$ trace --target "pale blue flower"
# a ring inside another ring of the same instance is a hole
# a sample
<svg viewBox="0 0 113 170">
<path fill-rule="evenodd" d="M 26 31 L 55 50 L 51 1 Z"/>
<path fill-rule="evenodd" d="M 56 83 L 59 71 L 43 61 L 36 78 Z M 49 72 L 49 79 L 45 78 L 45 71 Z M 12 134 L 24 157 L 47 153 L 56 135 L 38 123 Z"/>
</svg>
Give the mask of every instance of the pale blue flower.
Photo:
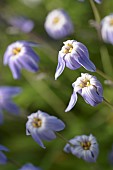
<svg viewBox="0 0 113 170">
<path fill-rule="evenodd" d="M 105 41 L 103 42 L 109 43 L 113 45 L 113 14 L 111 14 L 103 18 L 103 20 L 101 22 L 101 31 L 102 39 Z"/>
<path fill-rule="evenodd" d="M 42 170 L 40 168 L 33 165 L 30 163 L 25 164 L 24 166 L 21 166 L 23 167 L 18 170 Z"/>
<path fill-rule="evenodd" d="M 23 68 L 28 70 L 32 72 L 36 72 L 38 70 L 38 66 L 37 63 L 39 60 L 39 58 L 37 54 L 33 51 L 32 46 L 37 46 L 37 44 L 35 43 L 23 41 L 17 41 L 8 46 L 4 55 L 4 65 L 9 65 L 10 68 L 12 72 L 14 79 L 19 79 L 20 77 L 20 72 L 22 68 L 23 70 Z"/>
<path fill-rule="evenodd" d="M 49 35 L 51 37 L 55 39 L 59 39 L 67 36 L 68 35 L 72 34 L 74 29 L 73 30 L 73 25 L 71 20 L 67 13 L 62 9 L 57 9 L 53 10 L 47 15 L 44 26 L 46 31 Z"/>
<path fill-rule="evenodd" d="M 31 32 L 34 27 L 34 22 L 31 20 L 23 16 L 14 16 L 8 19 L 8 23 L 13 27 L 19 29 L 17 30 L 21 31 L 25 33 L 27 33 Z"/>
<path fill-rule="evenodd" d="M 6 164 L 7 162 L 7 158 L 3 152 L 3 151 L 8 152 L 9 150 L 9 149 L 2 145 L 0 145 L 0 164 Z"/>
<path fill-rule="evenodd" d="M 74 89 L 68 106 L 65 111 L 65 112 L 69 111 L 73 108 L 77 101 L 77 93 L 78 93 L 84 98 L 85 102 L 91 105 L 91 106 L 95 106 L 102 102 L 103 100 L 103 89 L 101 84 L 97 79 L 96 77 L 91 75 L 87 73 L 81 73 L 81 77 L 77 78 L 77 79 L 72 85 Z"/>
<path fill-rule="evenodd" d="M 65 128 L 65 124 L 61 120 L 54 116 L 51 116 L 48 114 L 39 110 L 36 113 L 32 113 L 29 117 L 28 115 L 28 120 L 26 124 L 26 135 L 31 135 L 36 142 L 42 147 L 45 148 L 44 144 L 43 144 L 42 140 L 45 140 L 50 141 L 56 138 L 56 136 L 55 132 L 63 130 Z"/>
<path fill-rule="evenodd" d="M 113 165 L 113 146 L 112 144 L 112 148 L 108 155 L 108 160 L 111 165 Z"/>
<path fill-rule="evenodd" d="M 103 3 L 102 2 L 102 0 L 95 0 L 93 1 L 99 4 Z M 77 1 L 84 2 L 84 0 L 83 0 L 79 0 Z"/>
<path fill-rule="evenodd" d="M 13 104 L 12 97 L 13 97 L 17 95 L 21 92 L 21 88 L 17 87 L 1 86 L 0 89 L 0 124 L 4 123 L 3 122 L 3 115 L 2 110 L 5 110 L 14 115 L 18 115 L 20 111 L 19 107 L 14 103 Z"/>
<path fill-rule="evenodd" d="M 80 136 L 77 136 L 73 138 L 70 140 L 68 141 L 74 146 L 69 145 L 71 144 L 66 144 L 65 148 L 64 146 L 64 150 L 66 153 L 70 153 L 79 158 L 81 158 L 87 162 L 96 162 L 97 156 L 98 158 L 99 151 L 98 144 L 95 137 L 91 134 L 88 136 L 84 135 Z"/>
<path fill-rule="evenodd" d="M 85 45 L 81 43 L 74 40 L 66 40 L 68 41 L 64 42 L 64 46 L 62 48 L 60 52 L 59 50 L 58 59 L 58 64 L 56 69 L 55 78 L 56 79 L 61 75 L 65 67 L 67 67 L 72 70 L 75 70 L 81 67 L 82 66 L 87 70 L 93 72 L 97 71 L 96 70 L 96 69 L 95 65 L 91 62 L 89 58 L 89 54 L 88 50 Z"/>
</svg>

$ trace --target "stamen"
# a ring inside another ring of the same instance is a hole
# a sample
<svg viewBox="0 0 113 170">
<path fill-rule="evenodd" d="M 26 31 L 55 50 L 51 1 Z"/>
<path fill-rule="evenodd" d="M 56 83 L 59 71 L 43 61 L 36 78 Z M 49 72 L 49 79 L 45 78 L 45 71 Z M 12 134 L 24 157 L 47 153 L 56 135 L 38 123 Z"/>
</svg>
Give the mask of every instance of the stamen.
<svg viewBox="0 0 113 170">
<path fill-rule="evenodd" d="M 20 53 L 21 49 L 20 47 L 17 47 L 13 49 L 13 54 L 16 55 L 19 53 Z"/>
<path fill-rule="evenodd" d="M 113 18 L 112 18 L 109 23 L 111 27 L 112 25 L 113 27 Z"/>
<path fill-rule="evenodd" d="M 90 150 L 91 142 L 89 141 L 85 142 L 82 142 L 80 143 L 83 149 L 86 150 Z"/>
<path fill-rule="evenodd" d="M 42 120 L 38 118 L 34 118 L 32 123 L 33 127 L 37 128 L 41 127 L 42 123 Z"/>
<path fill-rule="evenodd" d="M 66 53 L 71 53 L 73 49 L 73 45 L 71 44 L 67 44 L 64 46 L 65 50 L 64 48 L 63 53 L 68 54 Z"/>
<path fill-rule="evenodd" d="M 53 20 L 53 24 L 57 24 L 59 22 L 60 18 L 59 17 L 55 17 Z"/>
</svg>

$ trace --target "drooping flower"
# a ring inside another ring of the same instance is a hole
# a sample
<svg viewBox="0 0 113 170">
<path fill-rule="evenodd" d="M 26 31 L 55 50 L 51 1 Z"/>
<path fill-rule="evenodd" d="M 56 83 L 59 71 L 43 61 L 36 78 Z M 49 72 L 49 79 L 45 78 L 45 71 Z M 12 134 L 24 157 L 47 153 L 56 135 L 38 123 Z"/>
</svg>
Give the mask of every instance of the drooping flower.
<svg viewBox="0 0 113 170">
<path fill-rule="evenodd" d="M 69 104 L 65 111 L 65 112 L 69 111 L 73 108 L 77 101 L 77 93 L 78 93 L 84 98 L 85 102 L 91 105 L 91 106 L 95 106 L 102 102 L 103 100 L 103 89 L 101 84 L 97 79 L 96 77 L 91 75 L 87 73 L 81 73 L 81 77 L 77 78 L 77 79 L 72 85 L 73 89 L 74 87 L 73 93 L 70 100 Z"/>
<path fill-rule="evenodd" d="M 20 73 L 21 69 L 25 68 L 26 69 L 32 72 L 36 72 L 38 69 L 37 63 L 39 60 L 39 58 L 37 54 L 33 51 L 32 46 L 37 46 L 37 44 L 35 43 L 23 41 L 17 41 L 8 46 L 4 55 L 4 65 L 9 65 L 10 68 L 13 75 L 14 79 L 19 79 L 20 77 Z"/>
<path fill-rule="evenodd" d="M 97 156 L 98 158 L 99 151 L 98 144 L 95 137 L 91 134 L 88 136 L 84 135 L 80 136 L 77 136 L 73 138 L 70 140 L 68 141 L 74 146 L 69 145 L 71 144 L 66 144 L 65 148 L 64 146 L 64 150 L 66 153 L 70 153 L 79 158 L 81 158 L 87 162 L 96 162 Z"/>
<path fill-rule="evenodd" d="M 63 71 L 65 67 L 65 66 L 72 70 L 75 70 L 81 67 L 82 66 L 87 70 L 93 72 L 97 71 L 96 70 L 96 69 L 95 65 L 91 62 L 89 58 L 89 54 L 88 50 L 85 45 L 81 43 L 74 40 L 66 40 L 68 41 L 64 42 L 64 46 L 62 48 L 59 52 L 58 57 L 58 63 L 55 75 L 55 79 L 56 79 L 60 76 Z"/>
<path fill-rule="evenodd" d="M 44 144 L 43 144 L 42 140 L 45 140 L 50 141 L 56 138 L 56 136 L 55 132 L 63 130 L 65 128 L 65 124 L 61 120 L 54 116 L 51 116 L 48 114 L 39 110 L 36 113 L 32 113 L 29 117 L 28 115 L 28 120 L 26 124 L 26 135 L 31 135 L 36 142 L 42 147 L 45 148 Z"/>
<path fill-rule="evenodd" d="M 13 97 L 17 95 L 21 92 L 21 88 L 17 87 L 1 86 L 0 89 L 0 124 L 4 123 L 3 122 L 3 115 L 2 110 L 5 110 L 14 115 L 20 114 L 19 113 L 20 111 L 18 106 L 14 103 L 13 104 L 12 97 Z"/>
<path fill-rule="evenodd" d="M 109 43 L 113 45 L 113 14 L 111 14 L 103 18 L 103 20 L 101 22 L 101 31 L 102 39 L 105 41 L 103 42 Z"/>
<path fill-rule="evenodd" d="M 102 0 L 95 0 L 93 1 L 99 4 L 103 3 L 102 2 Z M 83 2 L 85 0 L 79 0 L 77 1 Z"/>
<path fill-rule="evenodd" d="M 9 150 L 9 149 L 2 145 L 0 145 L 0 164 L 6 164 L 7 162 L 7 158 L 5 154 L 4 155 L 3 151 L 8 152 Z"/>
<path fill-rule="evenodd" d="M 44 26 L 46 31 L 49 35 L 51 37 L 55 39 L 59 39 L 67 36 L 73 33 L 73 25 L 71 20 L 67 13 L 62 9 L 57 9 L 53 10 L 47 15 L 46 20 Z"/>
<path fill-rule="evenodd" d="M 18 30 L 23 32 L 26 33 L 27 33 L 31 32 L 34 27 L 34 22 L 32 20 L 22 16 L 15 16 L 13 17 L 12 17 L 8 19 L 8 23 L 14 28 L 18 29 L 17 32 Z"/>
<path fill-rule="evenodd" d="M 25 164 L 24 166 L 21 166 L 23 167 L 18 170 L 42 170 L 40 168 L 33 165 L 30 163 Z"/>
</svg>

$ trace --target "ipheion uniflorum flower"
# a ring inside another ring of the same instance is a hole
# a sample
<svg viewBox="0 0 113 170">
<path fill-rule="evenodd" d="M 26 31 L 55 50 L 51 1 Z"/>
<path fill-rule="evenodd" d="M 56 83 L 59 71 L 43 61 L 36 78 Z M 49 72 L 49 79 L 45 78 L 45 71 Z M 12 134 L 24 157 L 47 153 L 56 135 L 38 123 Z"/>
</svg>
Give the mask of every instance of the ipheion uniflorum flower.
<svg viewBox="0 0 113 170">
<path fill-rule="evenodd" d="M 58 57 L 58 64 L 56 69 L 55 78 L 56 79 L 61 75 L 65 67 L 67 67 L 72 70 L 75 70 L 81 67 L 82 66 L 87 70 L 93 72 L 97 71 L 96 70 L 96 68 L 94 64 L 90 61 L 89 57 L 89 53 L 87 47 L 83 44 L 74 40 L 67 40 L 67 41 L 62 44 L 64 44 L 62 48 L 59 52 Z"/>
<path fill-rule="evenodd" d="M 64 150 L 66 153 L 70 153 L 79 158 L 81 158 L 87 162 L 96 162 L 97 156 L 98 158 L 99 151 L 98 144 L 96 139 L 91 133 L 88 137 L 87 135 L 76 136 L 70 140 L 68 141 L 73 145 L 67 144 L 65 145 Z"/>
<path fill-rule="evenodd" d="M 65 128 L 65 124 L 61 120 L 54 116 L 51 116 L 48 114 L 39 110 L 35 113 L 32 113 L 29 117 L 28 115 L 28 120 L 26 124 L 26 135 L 31 135 L 36 142 L 43 148 L 45 148 L 44 144 L 43 144 L 42 140 L 45 140 L 50 141 L 56 138 L 56 136 L 55 132 L 63 130 Z"/>
<path fill-rule="evenodd" d="M 65 111 L 66 112 L 70 111 L 73 108 L 77 101 L 77 93 L 81 95 L 84 99 L 86 103 L 90 104 L 91 106 L 95 106 L 102 102 L 103 100 L 103 89 L 101 83 L 97 79 L 96 77 L 91 75 L 87 73 L 81 73 L 81 77 L 77 78 L 77 80 L 72 84 L 73 90 L 73 95 L 72 93 L 70 101 Z"/>
<path fill-rule="evenodd" d="M 8 65 L 10 68 L 13 75 L 14 79 L 19 79 L 20 77 L 20 72 L 22 68 L 23 70 L 23 68 L 28 70 L 32 72 L 36 72 L 38 70 L 38 66 L 37 64 L 39 60 L 39 58 L 37 54 L 36 54 L 32 48 L 33 46 L 37 46 L 37 43 L 22 41 L 17 41 L 8 46 L 4 55 L 4 65 Z"/>
</svg>

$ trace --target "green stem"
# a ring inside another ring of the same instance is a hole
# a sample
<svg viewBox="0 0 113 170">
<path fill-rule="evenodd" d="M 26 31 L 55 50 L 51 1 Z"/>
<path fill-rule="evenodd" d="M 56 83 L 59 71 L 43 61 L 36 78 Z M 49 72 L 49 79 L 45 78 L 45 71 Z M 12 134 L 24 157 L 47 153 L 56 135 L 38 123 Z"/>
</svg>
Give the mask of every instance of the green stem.
<svg viewBox="0 0 113 170">
<path fill-rule="evenodd" d="M 98 11 L 96 6 L 94 2 L 94 0 L 89 0 L 91 6 L 94 14 L 95 19 L 99 24 L 101 20 L 101 19 Z"/>
<path fill-rule="evenodd" d="M 111 80 L 113 83 L 113 79 L 101 71 L 102 70 L 96 69 L 96 73 L 97 73 L 104 78 L 108 80 Z"/>
<path fill-rule="evenodd" d="M 55 132 L 56 135 L 65 142 L 69 144 L 71 147 L 76 147 L 71 143 L 64 137 L 59 133 L 57 132 Z"/>
<path fill-rule="evenodd" d="M 104 97 L 103 99 L 104 103 L 108 106 L 113 110 L 113 105 L 110 105 L 112 104 L 108 102 L 110 101 L 107 101 Z"/>
<path fill-rule="evenodd" d="M 8 158 L 8 162 L 9 162 L 14 165 L 18 168 L 22 167 L 21 166 L 18 162 L 10 158 Z"/>
</svg>

